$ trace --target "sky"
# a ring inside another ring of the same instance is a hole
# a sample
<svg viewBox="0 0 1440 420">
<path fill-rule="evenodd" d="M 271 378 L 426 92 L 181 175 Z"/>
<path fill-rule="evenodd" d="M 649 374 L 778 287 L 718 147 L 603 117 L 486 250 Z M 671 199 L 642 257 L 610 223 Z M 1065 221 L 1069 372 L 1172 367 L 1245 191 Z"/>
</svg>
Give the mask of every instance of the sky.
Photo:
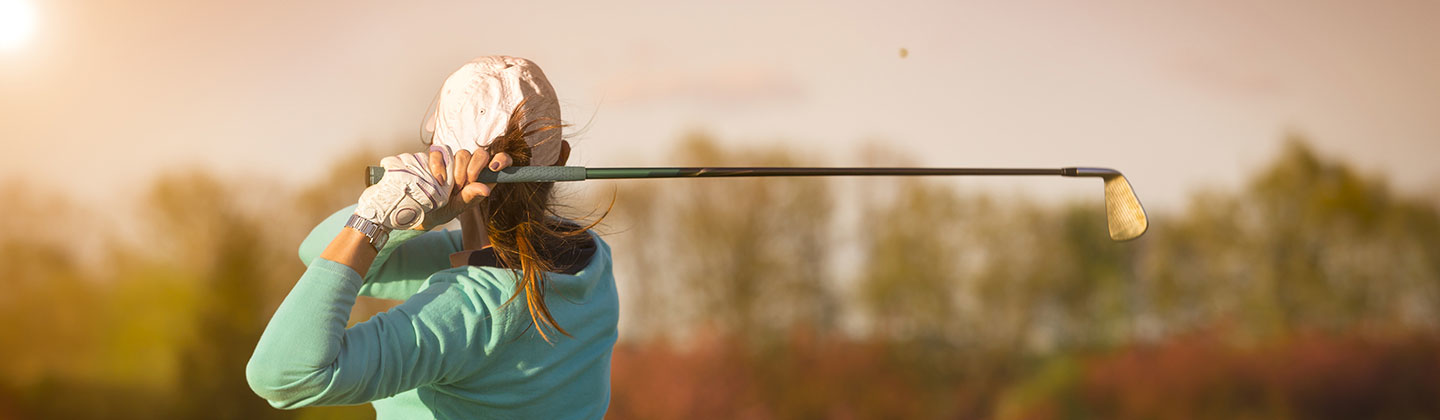
<svg viewBox="0 0 1440 420">
<path fill-rule="evenodd" d="M 261 1 L 239 2 L 63 0 L 0 0 L 0 25 L 32 24 L 24 39 L 0 45 L 0 149 L 8 158 L 0 179 L 16 179 L 86 201 L 107 203 L 140 194 L 155 175 L 201 166 L 229 176 L 292 182 L 314 180 L 351 147 L 401 143 L 417 147 L 420 119 L 446 75 L 475 56 L 503 54 L 530 58 L 542 67 L 559 94 L 565 119 L 582 128 L 571 163 L 594 166 L 659 165 L 684 133 L 704 131 L 732 147 L 785 144 L 837 164 L 864 164 L 863 145 L 872 144 L 912 156 L 917 165 L 1007 167 L 1105 166 L 1123 170 L 1149 208 L 1178 209 L 1199 188 L 1233 188 L 1277 153 L 1287 133 L 1303 134 L 1324 154 L 1349 160 L 1365 172 L 1388 177 L 1399 190 L 1437 196 L 1440 186 L 1440 96 L 1440 3 L 1416 0 L 1340 1 L 957 1 L 497 2 Z M 1059 182 L 986 181 L 966 186 L 1022 190 L 1043 200 L 1098 192 Z M 34 9 L 34 20 L 15 18 L 16 3 Z"/>
</svg>

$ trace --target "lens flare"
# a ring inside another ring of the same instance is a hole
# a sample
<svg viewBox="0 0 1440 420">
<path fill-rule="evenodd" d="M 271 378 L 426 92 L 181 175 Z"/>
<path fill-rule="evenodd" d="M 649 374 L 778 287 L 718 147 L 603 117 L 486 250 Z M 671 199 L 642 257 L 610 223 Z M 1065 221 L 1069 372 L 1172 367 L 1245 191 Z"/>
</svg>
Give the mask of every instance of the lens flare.
<svg viewBox="0 0 1440 420">
<path fill-rule="evenodd" d="M 34 29 L 35 23 L 35 15 L 32 6 L 25 0 L 0 0 L 0 48 L 7 49 L 17 48 L 25 43 L 29 38 Z"/>
</svg>

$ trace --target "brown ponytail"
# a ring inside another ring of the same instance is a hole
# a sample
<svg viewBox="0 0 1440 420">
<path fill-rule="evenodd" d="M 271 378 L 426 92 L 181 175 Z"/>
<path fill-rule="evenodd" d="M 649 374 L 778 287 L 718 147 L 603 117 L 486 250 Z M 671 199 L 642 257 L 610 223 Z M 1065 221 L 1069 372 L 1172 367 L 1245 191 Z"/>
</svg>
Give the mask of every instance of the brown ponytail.
<svg viewBox="0 0 1440 420">
<path fill-rule="evenodd" d="M 554 255 L 589 239 L 587 232 L 609 213 L 609 209 L 593 222 L 583 227 L 559 222 L 559 217 L 551 207 L 553 183 L 509 183 L 495 185 L 482 210 L 486 216 L 486 231 L 493 250 L 504 267 L 519 271 L 515 292 L 504 304 L 508 305 L 523 294 L 533 325 L 547 342 L 551 340 L 545 329 L 549 328 L 567 336 L 572 336 L 552 316 L 545 301 L 546 284 L 545 273 L 555 269 Z M 563 126 L 560 122 L 547 119 L 527 120 L 523 100 L 511 114 L 504 134 L 490 143 L 485 149 L 491 154 L 506 153 L 510 155 L 515 166 L 530 166 L 531 148 L 524 138 L 543 134 L 547 141 L 561 141 L 560 130 Z"/>
</svg>

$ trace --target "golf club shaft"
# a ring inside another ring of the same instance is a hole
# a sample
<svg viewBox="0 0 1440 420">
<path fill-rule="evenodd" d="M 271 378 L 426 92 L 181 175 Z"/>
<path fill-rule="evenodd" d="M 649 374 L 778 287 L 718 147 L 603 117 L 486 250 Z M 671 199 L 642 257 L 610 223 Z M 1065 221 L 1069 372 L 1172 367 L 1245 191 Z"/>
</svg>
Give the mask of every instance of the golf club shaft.
<svg viewBox="0 0 1440 420">
<path fill-rule="evenodd" d="M 1008 169 L 986 168 L 881 168 L 807 167 L 671 167 L 669 168 L 586 168 L 586 179 L 678 178 L 699 177 L 771 177 L 794 176 L 914 176 L 937 175 L 1060 175 L 1060 169 Z"/>
<path fill-rule="evenodd" d="M 635 167 L 591 168 L 576 166 L 532 166 L 507 168 L 499 172 L 483 171 L 478 178 L 480 182 L 502 183 L 582 181 L 589 179 L 644 179 L 667 178 L 748 177 L 826 176 L 1006 176 L 1029 175 L 1056 176 L 1099 176 L 1112 170 L 1092 168 L 884 168 L 862 167 Z M 367 173 L 369 184 L 377 183 L 384 175 L 384 168 L 370 166 Z"/>
<path fill-rule="evenodd" d="M 1129 183 L 1121 173 L 1113 169 L 1088 167 L 1040 168 L 881 168 L 847 167 L 647 167 L 591 168 L 576 166 L 534 166 L 530 167 L 510 167 L 497 172 L 486 170 L 480 173 L 476 180 L 486 183 L 560 182 L 593 179 L 627 179 L 824 176 L 1021 176 L 1028 175 L 1103 178 L 1105 187 L 1106 217 L 1111 239 L 1121 241 L 1135 239 L 1147 231 L 1148 225 L 1144 210 Z M 386 172 L 385 168 L 372 166 L 367 168 L 367 185 L 378 184 Z"/>
</svg>

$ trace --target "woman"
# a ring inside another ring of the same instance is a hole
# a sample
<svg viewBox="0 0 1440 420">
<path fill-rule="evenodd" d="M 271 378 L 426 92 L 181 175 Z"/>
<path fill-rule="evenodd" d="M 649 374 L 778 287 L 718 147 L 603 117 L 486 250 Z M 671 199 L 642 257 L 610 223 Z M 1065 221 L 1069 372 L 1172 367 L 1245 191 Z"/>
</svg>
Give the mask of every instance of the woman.
<svg viewBox="0 0 1440 420">
<path fill-rule="evenodd" d="M 315 228 L 299 250 L 309 267 L 272 317 L 246 369 L 252 390 L 278 408 L 373 403 L 378 418 L 602 418 L 609 399 L 609 360 L 617 332 L 618 306 L 608 245 L 586 228 L 551 215 L 552 183 L 494 185 L 471 182 L 483 170 L 497 171 L 512 165 L 564 165 L 571 149 L 561 138 L 558 103 L 540 68 L 526 59 L 482 56 L 449 76 L 425 125 L 432 135 L 430 152 L 392 156 L 381 161 L 388 171 L 380 183 L 365 190 L 356 206 L 342 210 Z M 357 295 L 406 300 L 402 304 L 348 329 L 344 327 Z M 460 220 L 461 230 L 425 232 L 452 219 Z"/>
</svg>

